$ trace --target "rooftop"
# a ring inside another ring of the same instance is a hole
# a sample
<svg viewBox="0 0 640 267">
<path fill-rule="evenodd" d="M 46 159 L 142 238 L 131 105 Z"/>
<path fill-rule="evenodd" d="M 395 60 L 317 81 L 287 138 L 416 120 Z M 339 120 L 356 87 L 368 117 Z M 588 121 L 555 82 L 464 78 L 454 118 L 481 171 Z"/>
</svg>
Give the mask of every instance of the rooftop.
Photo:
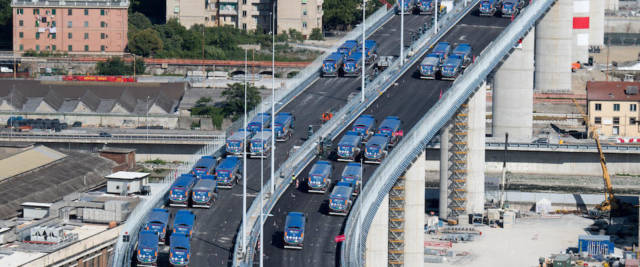
<svg viewBox="0 0 640 267">
<path fill-rule="evenodd" d="M 137 151 L 135 150 L 137 149 L 125 148 L 110 147 L 106 147 L 98 150 L 99 152 L 114 153 L 125 154 L 133 152 Z"/>
<path fill-rule="evenodd" d="M 116 7 L 127 8 L 129 5 L 129 0 L 59 0 L 61 1 L 53 0 L 12 0 L 11 6 L 38 7 L 96 7 L 94 8 L 103 7 L 107 7 L 118 8 Z"/>
<path fill-rule="evenodd" d="M 150 173 L 136 172 L 118 171 L 118 172 L 108 175 L 104 178 L 111 179 L 137 179 L 147 177 Z"/>
<path fill-rule="evenodd" d="M 0 160 L 0 181 L 29 171 L 52 163 L 66 157 L 66 155 L 44 146 L 38 146 L 14 155 L 4 159 Z"/>
<path fill-rule="evenodd" d="M 616 82 L 598 81 L 589 81 L 586 86 L 587 88 L 587 100 L 590 101 L 636 101 L 640 101 L 640 94 L 637 89 L 640 88 L 640 82 L 622 82 L 614 81 Z"/>
</svg>

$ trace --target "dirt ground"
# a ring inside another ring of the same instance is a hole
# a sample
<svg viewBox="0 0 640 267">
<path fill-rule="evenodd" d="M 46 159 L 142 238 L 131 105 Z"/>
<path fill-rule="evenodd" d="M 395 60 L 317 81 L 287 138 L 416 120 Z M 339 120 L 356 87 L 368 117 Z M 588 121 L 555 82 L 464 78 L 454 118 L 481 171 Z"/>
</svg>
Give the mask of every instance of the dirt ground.
<svg viewBox="0 0 640 267">
<path fill-rule="evenodd" d="M 594 63 L 599 64 L 607 64 L 607 54 L 609 54 L 609 62 L 615 61 L 620 63 L 627 61 L 635 61 L 639 59 L 640 46 L 611 46 L 610 48 L 604 47 L 602 48 L 600 53 L 596 54 L 592 53 L 589 55 L 594 57 Z"/>
</svg>

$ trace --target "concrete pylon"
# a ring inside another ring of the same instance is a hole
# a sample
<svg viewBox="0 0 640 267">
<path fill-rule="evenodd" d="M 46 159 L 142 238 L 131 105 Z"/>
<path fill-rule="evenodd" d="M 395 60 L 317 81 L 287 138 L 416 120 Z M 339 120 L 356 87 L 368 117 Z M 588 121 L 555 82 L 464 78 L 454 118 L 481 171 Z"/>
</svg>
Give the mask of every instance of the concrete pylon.
<svg viewBox="0 0 640 267">
<path fill-rule="evenodd" d="M 590 0 L 589 16 L 590 20 L 589 33 L 589 46 L 596 46 L 600 47 L 604 45 L 604 30 L 605 8 L 605 2 L 602 0 Z"/>
<path fill-rule="evenodd" d="M 571 71 L 572 45 L 572 6 L 572 0 L 558 0 L 549 10 L 539 22 L 536 27 L 535 36 L 535 64 L 534 85 L 535 89 L 545 92 L 561 91 L 568 92 L 571 88 Z"/>
<path fill-rule="evenodd" d="M 424 262 L 424 230 L 425 208 L 425 186 L 426 164 L 426 154 L 424 150 L 405 174 L 405 217 L 404 234 L 405 238 L 404 253 L 404 266 L 423 266 Z"/>
<path fill-rule="evenodd" d="M 587 62 L 588 58 L 589 37 L 590 19 L 590 0 L 573 0 L 573 30 L 572 37 L 573 41 L 572 56 L 572 61 L 575 62 L 577 61 L 582 62 Z"/>
<path fill-rule="evenodd" d="M 473 213 L 481 213 L 484 211 L 485 195 L 485 158 L 486 104 L 486 90 L 487 86 L 484 82 L 475 93 L 468 101 L 468 133 L 467 140 L 468 144 L 467 165 L 467 176 L 466 187 L 467 193 L 466 212 L 470 214 Z"/>
<path fill-rule="evenodd" d="M 528 142 L 532 138 L 533 116 L 533 89 L 534 67 L 534 45 L 535 27 L 522 39 L 521 44 L 512 52 L 500 67 L 494 76 L 493 84 L 492 127 L 492 137 L 504 140 L 505 133 L 509 133 L 510 140 Z"/>
<path fill-rule="evenodd" d="M 448 213 L 448 208 L 449 182 L 449 147 L 451 122 L 447 122 L 443 127 L 440 132 L 440 168 L 439 177 L 440 181 L 439 194 L 439 218 L 443 220 L 447 220 L 449 212 Z"/>
<path fill-rule="evenodd" d="M 375 215 L 368 233 L 366 243 L 366 267 L 386 267 L 388 260 L 388 223 L 389 209 L 388 211 L 389 197 L 387 193 Z"/>
</svg>

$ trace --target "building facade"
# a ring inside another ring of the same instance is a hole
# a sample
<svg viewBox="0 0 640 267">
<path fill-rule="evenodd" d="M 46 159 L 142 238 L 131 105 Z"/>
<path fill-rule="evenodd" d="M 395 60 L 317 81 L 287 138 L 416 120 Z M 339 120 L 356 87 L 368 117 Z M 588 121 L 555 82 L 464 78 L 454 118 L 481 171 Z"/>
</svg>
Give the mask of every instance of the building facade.
<svg viewBox="0 0 640 267">
<path fill-rule="evenodd" d="M 282 0 L 274 3 L 275 0 L 212 0 L 198 1 L 176 0 L 166 0 L 166 20 L 177 18 L 180 23 L 187 28 L 197 24 L 204 24 L 209 27 L 220 26 L 231 26 L 239 29 L 269 32 L 272 24 L 272 11 L 276 5 L 276 24 L 277 32 L 281 33 L 294 29 L 309 37 L 314 28 L 322 28 L 322 6 L 323 0 Z"/>
<path fill-rule="evenodd" d="M 128 41 L 127 37 L 128 25 L 128 10 L 129 2 L 125 0 L 45 1 L 12 0 L 13 20 L 13 52 L 21 53 L 31 50 L 35 51 L 64 52 L 71 54 L 123 54 Z"/>
<path fill-rule="evenodd" d="M 640 95 L 638 91 L 640 87 L 640 82 L 617 82 L 591 81 L 587 83 L 587 101 L 590 124 L 594 126 L 599 135 L 603 137 L 640 137 L 640 128 L 638 122 L 640 115 L 638 108 L 640 105 Z"/>
</svg>

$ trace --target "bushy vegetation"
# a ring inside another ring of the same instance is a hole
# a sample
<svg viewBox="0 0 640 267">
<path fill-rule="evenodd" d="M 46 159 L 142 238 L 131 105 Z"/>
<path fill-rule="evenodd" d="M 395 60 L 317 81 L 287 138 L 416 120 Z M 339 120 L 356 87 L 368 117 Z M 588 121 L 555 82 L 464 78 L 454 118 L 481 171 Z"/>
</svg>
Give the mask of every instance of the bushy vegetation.
<svg viewBox="0 0 640 267">
<path fill-rule="evenodd" d="M 97 74 L 102 75 L 132 75 L 134 71 L 133 63 L 127 63 L 123 61 L 120 57 L 112 57 L 106 61 L 97 63 L 96 70 Z M 145 72 L 146 67 L 143 60 L 141 59 L 135 61 L 135 74 L 141 74 Z"/>
</svg>

